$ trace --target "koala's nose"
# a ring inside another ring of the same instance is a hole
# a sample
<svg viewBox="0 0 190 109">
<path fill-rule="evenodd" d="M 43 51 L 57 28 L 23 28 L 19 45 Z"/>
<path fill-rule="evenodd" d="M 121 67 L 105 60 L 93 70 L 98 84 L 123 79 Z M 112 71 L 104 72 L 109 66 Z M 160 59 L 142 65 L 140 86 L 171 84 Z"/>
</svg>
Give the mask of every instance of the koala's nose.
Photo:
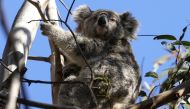
<svg viewBox="0 0 190 109">
<path fill-rule="evenodd" d="M 98 25 L 103 26 L 105 26 L 107 23 L 107 16 L 105 15 L 101 15 L 98 20 Z"/>
</svg>

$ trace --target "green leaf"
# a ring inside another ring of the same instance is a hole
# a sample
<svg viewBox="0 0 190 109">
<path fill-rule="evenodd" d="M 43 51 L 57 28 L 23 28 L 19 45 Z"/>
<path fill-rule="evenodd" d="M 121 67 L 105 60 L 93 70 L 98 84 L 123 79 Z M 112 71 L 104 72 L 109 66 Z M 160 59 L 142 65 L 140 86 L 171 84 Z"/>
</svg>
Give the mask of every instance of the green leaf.
<svg viewBox="0 0 190 109">
<path fill-rule="evenodd" d="M 179 45 L 190 46 L 190 42 L 188 41 L 176 41 L 171 44 L 175 45 Z"/>
<path fill-rule="evenodd" d="M 186 32 L 187 29 L 189 25 L 185 26 L 187 27 L 184 27 L 182 31 L 185 32 Z"/>
<path fill-rule="evenodd" d="M 177 40 L 175 36 L 171 35 L 161 35 L 154 37 L 154 40 L 166 39 L 167 40 Z"/>
<path fill-rule="evenodd" d="M 155 72 L 147 72 L 145 75 L 145 77 L 150 77 L 159 79 L 158 78 L 158 74 Z"/>
<path fill-rule="evenodd" d="M 139 93 L 139 96 L 143 97 L 147 96 L 146 92 L 141 90 Z"/>
<path fill-rule="evenodd" d="M 182 41 L 183 37 L 184 39 L 185 33 L 189 25 L 185 26 L 187 27 L 184 27 L 182 31 L 183 31 L 182 35 L 180 36 L 179 40 Z"/>
</svg>

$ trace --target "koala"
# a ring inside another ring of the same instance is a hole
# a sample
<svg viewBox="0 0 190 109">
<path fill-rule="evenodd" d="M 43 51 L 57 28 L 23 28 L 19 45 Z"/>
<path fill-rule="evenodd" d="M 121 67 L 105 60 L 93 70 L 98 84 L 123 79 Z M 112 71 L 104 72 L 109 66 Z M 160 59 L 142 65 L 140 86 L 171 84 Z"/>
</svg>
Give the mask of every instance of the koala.
<svg viewBox="0 0 190 109">
<path fill-rule="evenodd" d="M 119 14 L 110 10 L 106 10 L 100 9 L 93 12 L 88 6 L 84 5 L 77 8 L 73 13 L 73 17 L 77 24 L 76 32 L 74 32 L 76 39 L 81 50 L 92 70 L 94 75 L 94 79 L 91 88 L 95 96 L 97 103 L 94 103 L 91 92 L 88 87 L 82 84 L 62 84 L 60 87 L 58 99 L 58 104 L 63 105 L 75 106 L 79 107 L 83 109 L 124 109 L 131 104 L 134 103 L 138 95 L 141 79 L 139 71 L 139 68 L 132 51 L 131 46 L 129 42 L 136 37 L 136 32 L 138 24 L 136 19 L 128 12 L 122 13 L 124 14 Z M 64 79 L 63 81 L 80 81 L 90 85 L 91 81 L 91 72 L 88 66 L 85 62 L 77 45 L 70 31 L 66 31 L 59 27 L 48 23 L 42 23 L 41 26 L 42 34 L 47 35 L 49 39 L 53 41 L 64 55 L 67 61 L 66 65 L 63 69 Z"/>
</svg>

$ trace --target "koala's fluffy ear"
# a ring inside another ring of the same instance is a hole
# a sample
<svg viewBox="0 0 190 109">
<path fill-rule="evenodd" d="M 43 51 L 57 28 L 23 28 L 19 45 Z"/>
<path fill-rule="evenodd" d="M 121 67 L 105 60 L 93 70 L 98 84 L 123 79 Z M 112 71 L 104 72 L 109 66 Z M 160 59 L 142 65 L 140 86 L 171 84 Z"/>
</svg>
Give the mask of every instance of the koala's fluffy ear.
<svg viewBox="0 0 190 109">
<path fill-rule="evenodd" d="M 82 5 L 78 7 L 73 13 L 73 17 L 75 21 L 79 24 L 83 22 L 84 20 L 90 16 L 92 12 L 90 8 L 86 5 Z"/>
<path fill-rule="evenodd" d="M 129 39 L 135 39 L 136 38 L 136 34 L 135 33 L 137 29 L 138 25 L 138 24 L 137 20 L 133 17 L 132 17 L 131 13 L 127 12 L 123 13 L 121 16 L 120 14 L 121 23 L 125 31 L 125 35 L 129 36 Z"/>
</svg>

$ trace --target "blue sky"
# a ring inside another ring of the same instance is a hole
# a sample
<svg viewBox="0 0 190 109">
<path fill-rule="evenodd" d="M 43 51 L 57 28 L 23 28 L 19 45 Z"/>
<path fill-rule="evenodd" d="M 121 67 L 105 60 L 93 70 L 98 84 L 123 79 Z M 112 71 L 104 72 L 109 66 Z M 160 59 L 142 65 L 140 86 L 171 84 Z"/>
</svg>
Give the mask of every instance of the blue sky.
<svg viewBox="0 0 190 109">
<path fill-rule="evenodd" d="M 129 11 L 136 17 L 140 24 L 138 32 L 139 35 L 150 34 L 171 34 L 175 36 L 179 36 L 182 32 L 183 27 L 190 23 L 190 13 L 189 15 L 190 5 L 189 7 L 190 1 L 188 0 L 77 0 L 73 8 L 73 9 L 82 4 L 87 4 L 92 10 L 101 9 L 109 9 L 121 13 Z M 148 71 L 152 70 L 152 66 L 154 61 L 161 56 L 165 54 L 168 54 L 161 45 L 159 41 L 153 39 L 153 37 L 142 37 L 141 35 L 138 39 L 131 42 L 136 59 L 140 66 L 144 57 L 144 61 L 143 68 L 142 77 Z M 28 61 L 27 66 L 28 70 L 25 76 L 30 79 L 43 80 L 50 80 L 50 66 L 48 63 L 35 61 Z M 33 84 L 27 88 L 29 95 L 29 99 L 47 103 L 51 103 L 51 92 L 50 85 L 38 84 Z M 30 55 L 35 56 L 44 56 L 48 57 L 50 55 L 50 51 L 48 42 L 47 37 L 42 36 L 39 30 L 30 52 Z M 14 2 L 10 0 L 4 0 L 4 8 L 7 20 L 9 27 L 11 27 L 17 12 L 21 6 L 24 0 L 14 0 Z M 5 35 L 2 31 L 2 29 L 0 26 L 0 58 L 2 55 L 3 51 L 6 41 Z M 64 20 L 66 11 L 62 5 L 57 1 L 58 6 Z M 73 29 L 77 26 L 72 20 L 70 17 L 69 23 Z M 169 63 L 161 68 L 159 71 L 163 71 L 162 70 L 167 67 L 172 63 Z M 68 6 L 71 4 L 71 0 L 64 0 Z M 186 37 L 190 34 L 190 33 L 188 28 L 185 39 L 190 39 Z M 143 80 L 150 82 L 151 80 L 143 77 Z M 31 109 L 36 109 L 35 107 Z"/>
</svg>

